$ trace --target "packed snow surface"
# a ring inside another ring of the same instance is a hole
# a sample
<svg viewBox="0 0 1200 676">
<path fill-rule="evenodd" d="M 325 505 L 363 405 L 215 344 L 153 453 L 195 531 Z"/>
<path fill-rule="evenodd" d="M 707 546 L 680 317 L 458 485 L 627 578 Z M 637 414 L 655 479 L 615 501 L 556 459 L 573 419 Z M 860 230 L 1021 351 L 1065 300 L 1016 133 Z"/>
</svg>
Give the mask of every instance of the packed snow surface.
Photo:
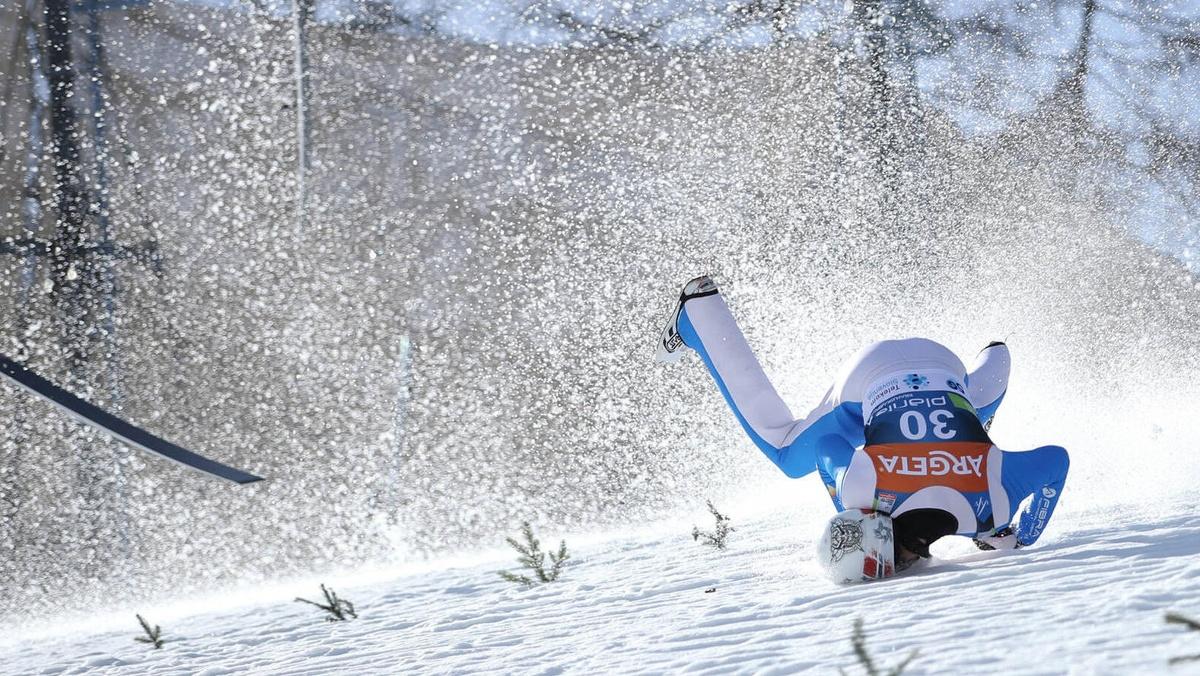
<svg viewBox="0 0 1200 676">
<path fill-rule="evenodd" d="M 502 580 L 496 571 L 514 568 L 510 551 L 481 552 L 475 558 L 427 562 L 419 568 L 364 572 L 322 580 L 356 604 L 360 618 L 344 622 L 323 622 L 321 611 L 292 600 L 296 595 L 319 598 L 318 580 L 302 580 L 225 599 L 191 600 L 141 610 L 152 623 L 161 623 L 166 644 L 158 651 L 131 639 L 141 632 L 130 609 L 69 626 L 61 623 L 7 633 L 0 650 L 0 671 L 12 673 L 202 674 L 523 673 L 828 673 L 840 667 L 861 674 L 850 640 L 855 618 L 862 618 L 870 652 L 880 667 L 893 667 L 914 650 L 919 651 L 905 673 L 1200 673 L 1200 661 L 1168 664 L 1169 658 L 1200 654 L 1200 634 L 1163 620 L 1167 611 L 1200 618 L 1200 517 L 1193 509 L 1200 495 L 1184 492 L 1149 512 L 1143 505 L 1061 512 L 1036 547 L 1016 552 L 979 552 L 962 537 L 939 541 L 932 561 L 893 580 L 840 588 L 822 578 L 812 558 L 811 520 L 783 495 L 756 502 L 757 509 L 736 521 L 725 552 L 693 542 L 690 525 L 706 526 L 706 513 L 685 521 L 666 521 L 627 534 L 566 538 L 573 557 L 559 582 L 526 589 Z"/>
<path fill-rule="evenodd" d="M 1095 3 L 1096 25 L 1062 3 L 931 3 L 922 20 L 986 28 L 939 35 L 934 56 L 905 48 L 894 80 L 863 39 L 922 40 L 909 21 L 891 25 L 835 1 L 796 9 L 796 40 L 728 50 L 669 49 L 673 33 L 652 14 L 678 3 L 621 3 L 619 29 L 664 34 L 644 50 L 587 40 L 574 47 L 534 48 L 568 38 L 553 3 L 482 33 L 478 2 L 441 15 L 432 34 L 411 21 L 391 32 L 336 25 L 325 2 L 312 32 L 313 163 L 303 197 L 292 192 L 296 154 L 292 26 L 281 11 L 226 11 L 230 2 L 204 0 L 216 10 L 163 2 L 103 15 L 108 77 L 93 79 L 85 157 L 108 179 L 89 212 L 111 215 L 115 244 L 155 255 L 108 257 L 107 233 L 70 266 L 7 255 L 0 271 L 0 346 L 74 391 L 190 448 L 270 477 L 251 487 L 220 486 L 101 439 L 5 384 L 0 395 L 0 673 L 776 673 L 861 671 L 849 641 L 856 618 L 884 670 L 916 652 L 908 673 L 1197 673 L 1200 633 L 1165 621 L 1168 611 L 1198 619 L 1200 368 L 1195 191 L 1194 11 Z M 965 540 L 937 543 L 935 560 L 894 580 L 843 589 L 827 582 L 813 564 L 815 532 L 832 511 L 816 476 L 785 482 L 746 440 L 701 366 L 652 367 L 650 345 L 684 279 L 713 274 L 785 401 L 813 405 L 841 361 L 872 340 L 920 335 L 940 340 L 966 358 L 1001 337 L 1014 349 L 1012 388 L 991 434 L 1009 451 L 1056 443 L 1071 451 L 1071 474 L 1046 536 L 1027 552 L 979 553 Z M 50 158 L 25 163 L 24 114 L 12 114 L 0 145 L 0 248 L 50 235 L 52 191 Z M 530 518 L 550 547 L 564 536 L 573 555 L 561 581 L 526 590 L 497 577 L 515 558 L 502 541 Z M 725 552 L 703 547 L 689 535 L 709 514 L 679 514 L 711 497 L 737 528 Z M 322 582 L 356 604 L 360 618 L 331 624 L 295 597 L 318 598 Z M 161 650 L 138 642 L 137 612 L 165 631 Z M 721 3 L 694 3 L 729 20 L 776 18 Z M 39 103 L 45 78 L 36 74 L 12 91 Z M 23 22 L 4 4 L 0 34 L 15 39 Z"/>
</svg>

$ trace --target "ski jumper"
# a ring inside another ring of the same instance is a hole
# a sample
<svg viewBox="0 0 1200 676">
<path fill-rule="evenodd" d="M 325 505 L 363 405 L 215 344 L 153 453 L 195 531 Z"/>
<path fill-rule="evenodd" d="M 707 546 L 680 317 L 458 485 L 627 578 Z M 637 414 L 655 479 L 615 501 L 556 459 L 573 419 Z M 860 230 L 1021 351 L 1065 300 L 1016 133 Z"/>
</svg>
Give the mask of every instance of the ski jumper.
<svg viewBox="0 0 1200 676">
<path fill-rule="evenodd" d="M 807 416 L 797 419 L 778 395 L 743 336 L 720 293 L 687 300 L 676 323 L 684 344 L 698 352 L 742 427 L 760 450 L 790 478 L 818 471 L 839 511 L 850 508 L 880 510 L 895 517 L 913 509 L 940 509 L 956 517 L 959 536 L 989 535 L 1011 525 L 1020 546 L 1034 543 L 1042 533 L 1058 501 L 1068 469 L 1068 454 L 1061 446 L 1044 446 L 1024 453 L 999 450 L 989 439 L 987 429 L 1006 391 L 1010 367 L 1009 349 L 1002 343 L 993 343 L 981 352 L 969 374 L 958 357 L 937 342 L 920 338 L 882 341 L 867 346 L 844 364 L 822 401 Z M 1018 514 L 1021 503 L 1032 496 L 1030 503 Z"/>
</svg>

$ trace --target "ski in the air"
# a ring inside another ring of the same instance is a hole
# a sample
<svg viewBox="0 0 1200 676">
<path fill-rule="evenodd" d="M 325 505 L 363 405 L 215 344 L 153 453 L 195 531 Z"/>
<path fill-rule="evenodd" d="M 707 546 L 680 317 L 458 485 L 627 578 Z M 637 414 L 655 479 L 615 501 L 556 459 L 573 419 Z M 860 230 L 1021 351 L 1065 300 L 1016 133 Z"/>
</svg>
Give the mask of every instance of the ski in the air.
<svg viewBox="0 0 1200 676">
<path fill-rule="evenodd" d="M 208 474 L 241 484 L 259 482 L 262 478 L 204 457 L 158 437 L 83 400 L 55 385 L 7 356 L 0 354 L 0 374 L 28 391 L 49 401 L 73 417 L 106 433 L 128 445 L 160 456 Z"/>
</svg>

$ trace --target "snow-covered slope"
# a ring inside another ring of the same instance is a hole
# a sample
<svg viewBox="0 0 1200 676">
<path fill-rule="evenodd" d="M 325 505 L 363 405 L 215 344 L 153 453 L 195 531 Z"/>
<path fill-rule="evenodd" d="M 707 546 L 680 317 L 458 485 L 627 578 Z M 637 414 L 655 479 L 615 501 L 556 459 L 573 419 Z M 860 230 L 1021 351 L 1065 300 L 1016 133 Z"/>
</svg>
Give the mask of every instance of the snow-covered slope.
<svg viewBox="0 0 1200 676">
<path fill-rule="evenodd" d="M 879 665 L 895 665 L 914 649 L 920 652 L 905 673 L 1200 673 L 1200 661 L 1169 666 L 1168 658 L 1200 653 L 1200 634 L 1163 621 L 1168 610 L 1200 618 L 1200 495 L 1183 493 L 1150 513 L 1142 506 L 1060 513 L 1044 540 L 1030 551 L 981 553 L 962 538 L 937 543 L 934 561 L 897 579 L 841 588 L 822 579 L 811 557 L 813 517 L 782 501 L 736 523 L 727 551 L 720 552 L 691 541 L 690 521 L 665 522 L 631 534 L 568 540 L 574 559 L 559 582 L 526 590 L 501 580 L 495 572 L 511 565 L 511 552 L 484 552 L 474 560 L 433 561 L 418 570 L 362 572 L 325 581 L 358 606 L 359 620 L 326 624 L 317 609 L 291 601 L 296 594 L 316 598 L 317 580 L 305 580 L 267 590 L 247 590 L 243 596 L 143 609 L 149 620 L 163 625 L 167 645 L 156 651 L 131 639 L 140 632 L 131 610 L 89 619 L 88 625 L 31 628 L 7 633 L 0 646 L 0 671 L 18 673 L 205 674 L 242 673 L 316 674 L 409 673 L 827 673 L 841 667 L 859 673 L 850 640 L 854 618 L 863 619 L 869 648 Z"/>
</svg>

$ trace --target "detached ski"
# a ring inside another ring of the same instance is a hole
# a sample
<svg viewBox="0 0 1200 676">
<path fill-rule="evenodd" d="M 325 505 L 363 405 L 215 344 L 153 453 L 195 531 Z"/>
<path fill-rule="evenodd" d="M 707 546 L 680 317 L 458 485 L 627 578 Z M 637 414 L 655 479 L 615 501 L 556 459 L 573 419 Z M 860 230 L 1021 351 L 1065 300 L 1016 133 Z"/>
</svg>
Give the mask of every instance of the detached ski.
<svg viewBox="0 0 1200 676">
<path fill-rule="evenodd" d="M 73 417 L 106 433 L 132 447 L 149 452 L 211 475 L 241 484 L 256 482 L 262 478 L 209 459 L 162 439 L 107 412 L 69 393 L 4 355 L 0 353 L 0 374 L 28 391 L 49 401 Z"/>
</svg>

